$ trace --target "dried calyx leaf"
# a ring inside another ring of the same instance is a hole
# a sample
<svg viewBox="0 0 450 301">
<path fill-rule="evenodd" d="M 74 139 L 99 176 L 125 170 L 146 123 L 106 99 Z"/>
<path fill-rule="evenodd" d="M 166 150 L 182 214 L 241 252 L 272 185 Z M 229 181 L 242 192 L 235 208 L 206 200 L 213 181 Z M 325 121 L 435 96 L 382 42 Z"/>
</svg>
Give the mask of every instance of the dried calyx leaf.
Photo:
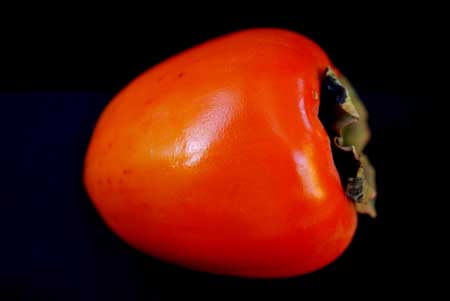
<svg viewBox="0 0 450 301">
<path fill-rule="evenodd" d="M 362 102 L 351 85 L 345 77 L 341 76 L 338 78 L 331 68 L 327 68 L 325 76 L 322 83 L 320 115 L 321 120 L 330 137 L 334 137 L 332 150 L 334 159 L 347 195 L 355 204 L 358 212 L 368 214 L 373 217 L 377 216 L 374 205 L 376 196 L 375 171 L 367 157 L 362 152 L 370 137 L 370 132 L 367 122 L 367 112 Z"/>
</svg>

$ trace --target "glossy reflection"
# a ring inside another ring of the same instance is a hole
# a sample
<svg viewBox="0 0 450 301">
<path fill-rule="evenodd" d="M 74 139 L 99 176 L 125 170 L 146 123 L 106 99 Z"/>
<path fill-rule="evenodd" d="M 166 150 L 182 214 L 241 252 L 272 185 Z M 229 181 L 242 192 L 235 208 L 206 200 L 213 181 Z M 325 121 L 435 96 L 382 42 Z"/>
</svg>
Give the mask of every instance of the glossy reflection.
<svg viewBox="0 0 450 301">
<path fill-rule="evenodd" d="M 311 130 L 312 129 L 311 124 L 307 115 L 305 108 L 305 102 L 304 97 L 301 97 L 299 103 L 299 107 L 301 116 L 304 124 L 307 130 Z"/>
<path fill-rule="evenodd" d="M 303 95 L 304 95 L 304 84 L 303 80 L 298 80 L 297 83 L 298 93 L 303 96 L 301 96 L 298 104 L 300 112 L 300 115 L 305 126 L 307 130 L 311 130 L 312 128 L 310 121 L 305 108 L 305 99 Z"/>
<path fill-rule="evenodd" d="M 236 107 L 234 102 L 235 96 L 231 91 L 220 91 L 213 96 L 208 98 L 209 102 L 206 109 L 199 114 L 192 124 L 185 130 L 181 140 L 176 142 L 175 149 L 175 156 L 182 158 L 182 164 L 187 167 L 192 167 L 199 163 L 206 154 L 211 145 L 216 141 L 222 137 L 225 129 L 230 123 L 234 115 Z"/>
<path fill-rule="evenodd" d="M 304 186 L 306 192 L 314 198 L 318 200 L 323 200 L 325 195 L 321 185 L 317 170 L 313 163 L 312 152 L 307 149 L 307 151 L 294 150 L 293 154 L 293 158 L 295 162 L 296 166 L 297 174 L 299 175 L 301 182 Z"/>
</svg>

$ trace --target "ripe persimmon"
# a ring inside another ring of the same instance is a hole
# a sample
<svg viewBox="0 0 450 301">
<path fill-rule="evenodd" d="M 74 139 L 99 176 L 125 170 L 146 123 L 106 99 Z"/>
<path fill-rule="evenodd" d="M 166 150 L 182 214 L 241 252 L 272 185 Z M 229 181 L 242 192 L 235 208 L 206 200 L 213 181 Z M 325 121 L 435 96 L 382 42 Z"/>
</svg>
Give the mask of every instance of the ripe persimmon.
<svg viewBox="0 0 450 301">
<path fill-rule="evenodd" d="M 375 197 L 372 169 L 361 152 L 369 136 L 365 123 L 366 113 L 347 81 L 333 65 L 322 49 L 309 39 L 297 33 L 279 29 L 251 29 L 227 35 L 207 42 L 168 59 L 139 76 L 114 97 L 101 114 L 92 136 L 85 159 L 84 182 L 88 193 L 98 211 L 109 227 L 130 245 L 157 258 L 198 270 L 247 277 L 283 277 L 299 275 L 319 269 L 336 259 L 351 242 L 357 225 L 357 210 L 375 215 L 370 201 Z M 333 148 L 351 157 L 351 175 L 341 180 L 333 158 Z M 328 100 L 334 113 L 330 128 L 326 128 L 319 118 L 319 105 Z"/>
</svg>

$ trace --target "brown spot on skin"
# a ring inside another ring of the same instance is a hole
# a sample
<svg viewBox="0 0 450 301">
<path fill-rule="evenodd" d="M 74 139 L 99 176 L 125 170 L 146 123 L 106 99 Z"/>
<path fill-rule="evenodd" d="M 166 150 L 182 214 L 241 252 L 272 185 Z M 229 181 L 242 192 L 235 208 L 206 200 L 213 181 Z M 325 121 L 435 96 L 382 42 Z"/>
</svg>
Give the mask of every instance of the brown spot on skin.
<svg viewBox="0 0 450 301">
<path fill-rule="evenodd" d="M 179 72 L 181 73 L 178 73 L 177 77 L 180 78 L 184 76 L 185 74 L 183 72 Z"/>
<path fill-rule="evenodd" d="M 123 172 L 123 174 L 130 174 L 131 173 L 130 170 L 126 169 L 124 169 Z"/>
<path fill-rule="evenodd" d="M 107 178 L 107 184 L 111 184 L 111 179 L 109 178 Z"/>
<path fill-rule="evenodd" d="M 313 90 L 312 93 L 313 93 L 313 97 L 315 100 L 319 100 L 319 96 L 317 91 L 315 90 Z"/>
</svg>

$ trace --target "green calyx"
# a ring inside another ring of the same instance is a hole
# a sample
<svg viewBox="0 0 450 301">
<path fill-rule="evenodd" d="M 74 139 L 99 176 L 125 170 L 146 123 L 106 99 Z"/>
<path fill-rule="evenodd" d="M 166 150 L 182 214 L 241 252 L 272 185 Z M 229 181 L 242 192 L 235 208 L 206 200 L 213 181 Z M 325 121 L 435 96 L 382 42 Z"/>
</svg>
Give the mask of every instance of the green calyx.
<svg viewBox="0 0 450 301">
<path fill-rule="evenodd" d="M 329 134 L 334 135 L 333 142 L 333 154 L 335 161 L 340 160 L 340 164 L 336 164 L 347 195 L 355 204 L 356 208 L 359 213 L 367 214 L 372 217 L 376 216 L 375 203 L 376 193 L 375 170 L 369 161 L 369 159 L 362 153 L 370 138 L 370 132 L 367 121 L 368 115 L 364 105 L 347 79 L 342 76 L 338 78 L 331 68 L 327 68 L 322 86 L 322 91 L 321 102 L 328 102 L 322 106 L 329 110 L 325 112 L 328 123 L 323 123 Z"/>
</svg>

